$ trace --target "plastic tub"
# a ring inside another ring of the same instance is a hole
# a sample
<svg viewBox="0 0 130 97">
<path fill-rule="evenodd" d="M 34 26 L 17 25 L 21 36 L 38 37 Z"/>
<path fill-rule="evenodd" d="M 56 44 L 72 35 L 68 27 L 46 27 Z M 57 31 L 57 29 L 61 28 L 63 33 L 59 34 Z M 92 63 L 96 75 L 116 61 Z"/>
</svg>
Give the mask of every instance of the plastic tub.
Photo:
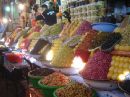
<svg viewBox="0 0 130 97">
<path fill-rule="evenodd" d="M 36 69 L 31 71 L 28 73 L 29 79 L 32 84 L 34 88 L 40 88 L 38 84 L 38 81 L 45 76 L 49 76 L 48 75 L 53 73 L 54 71 L 54 70 L 47 68 L 39 68 L 41 69 Z M 35 74 L 33 75 L 34 72 L 37 72 L 36 76 Z M 39 71 L 41 72 L 38 72 Z"/>
<path fill-rule="evenodd" d="M 30 74 L 30 73 L 33 71 L 29 72 L 28 77 L 29 75 L 29 80 L 32 84 L 34 88 L 40 88 L 38 84 L 38 81 L 42 78 L 44 77 L 40 76 L 34 76 Z"/>
<path fill-rule="evenodd" d="M 54 86 L 50 87 L 52 86 L 46 86 L 48 85 L 41 84 L 41 79 L 38 83 L 39 87 L 41 88 L 42 92 L 43 93 L 45 97 L 53 97 L 53 94 L 55 90 L 62 87 L 63 86 Z"/>
<path fill-rule="evenodd" d="M 110 32 L 110 33 L 114 31 L 114 30 L 117 26 L 117 25 L 110 23 L 95 23 L 93 24 L 92 25 L 92 29 L 103 32 Z"/>
</svg>

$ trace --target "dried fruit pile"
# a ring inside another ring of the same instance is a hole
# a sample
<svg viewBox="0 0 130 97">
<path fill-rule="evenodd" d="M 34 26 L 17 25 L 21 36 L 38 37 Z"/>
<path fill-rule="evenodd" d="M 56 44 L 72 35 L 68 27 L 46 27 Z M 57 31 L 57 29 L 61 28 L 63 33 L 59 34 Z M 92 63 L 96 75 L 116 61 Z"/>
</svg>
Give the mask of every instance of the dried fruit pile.
<svg viewBox="0 0 130 97">
<path fill-rule="evenodd" d="M 78 83 L 73 83 L 71 84 L 70 84 L 64 87 L 65 88 L 61 88 L 57 90 L 56 91 L 56 96 L 59 97 L 92 97 L 93 93 L 91 89 L 87 88 L 85 88 L 87 87 L 82 84 Z"/>
<path fill-rule="evenodd" d="M 84 78 L 90 80 L 107 80 L 107 76 L 109 69 L 111 61 L 111 55 L 108 53 L 106 53 L 99 51 L 95 53 L 93 57 L 88 60 L 88 62 L 83 70 L 83 71 L 80 72 L 83 77 Z"/>
<path fill-rule="evenodd" d="M 109 69 L 108 78 L 114 80 L 119 80 L 120 76 L 121 75 L 125 73 L 126 72 L 130 71 L 130 58 L 128 57 L 114 56 L 112 58 L 111 67 Z"/>
<path fill-rule="evenodd" d="M 98 33 L 92 30 L 88 32 L 86 32 L 86 33 L 81 40 L 81 41 L 77 46 L 75 49 L 78 50 L 88 51 L 88 49 L 91 45 L 92 41 L 97 34 Z"/>
<path fill-rule="evenodd" d="M 47 76 L 42 79 L 41 83 L 48 86 L 64 86 L 70 83 L 70 81 L 69 77 L 68 77 L 63 74 L 56 72 L 53 73 Z"/>
</svg>

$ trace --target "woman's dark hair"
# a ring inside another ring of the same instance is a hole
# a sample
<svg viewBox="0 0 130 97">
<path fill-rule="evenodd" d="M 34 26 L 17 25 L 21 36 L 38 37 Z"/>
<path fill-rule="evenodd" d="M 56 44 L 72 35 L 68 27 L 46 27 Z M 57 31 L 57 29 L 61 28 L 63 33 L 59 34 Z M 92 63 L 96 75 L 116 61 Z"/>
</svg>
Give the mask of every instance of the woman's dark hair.
<svg viewBox="0 0 130 97">
<path fill-rule="evenodd" d="M 35 19 L 37 20 L 35 21 L 43 20 L 43 16 L 42 15 L 38 15 Z"/>
<path fill-rule="evenodd" d="M 32 8 L 36 13 L 38 10 L 39 6 L 40 5 L 36 4 L 35 5 L 34 4 Z"/>
<path fill-rule="evenodd" d="M 48 6 L 44 4 L 42 5 L 41 6 L 41 7 L 47 9 L 48 7 Z"/>
<path fill-rule="evenodd" d="M 63 14 L 64 17 L 68 19 L 69 22 L 71 22 L 71 16 L 69 12 L 68 11 L 64 11 Z"/>
</svg>

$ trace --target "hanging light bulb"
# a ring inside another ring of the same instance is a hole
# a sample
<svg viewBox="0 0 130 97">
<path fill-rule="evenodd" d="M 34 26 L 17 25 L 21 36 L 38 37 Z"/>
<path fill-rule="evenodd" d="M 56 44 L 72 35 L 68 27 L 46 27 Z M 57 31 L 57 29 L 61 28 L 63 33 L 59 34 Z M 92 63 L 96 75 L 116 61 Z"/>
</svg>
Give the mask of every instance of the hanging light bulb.
<svg viewBox="0 0 130 97">
<path fill-rule="evenodd" d="M 11 7 L 7 6 L 5 7 L 5 11 L 10 12 L 10 8 Z"/>
<path fill-rule="evenodd" d="M 8 23 L 8 19 L 7 18 L 3 18 L 2 21 L 5 25 L 6 24 Z"/>
<path fill-rule="evenodd" d="M 22 5 L 21 2 L 18 6 L 19 10 L 22 10 L 20 11 L 24 10 L 25 7 L 23 3 Z"/>
</svg>

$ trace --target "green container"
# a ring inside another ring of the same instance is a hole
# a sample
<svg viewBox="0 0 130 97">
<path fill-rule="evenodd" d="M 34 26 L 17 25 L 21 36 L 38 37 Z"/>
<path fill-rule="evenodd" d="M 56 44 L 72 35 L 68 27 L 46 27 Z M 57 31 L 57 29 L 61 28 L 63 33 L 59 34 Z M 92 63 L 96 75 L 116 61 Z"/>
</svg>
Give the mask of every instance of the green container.
<svg viewBox="0 0 130 97">
<path fill-rule="evenodd" d="M 53 94 L 55 90 L 62 87 L 63 86 L 54 86 L 50 87 L 52 86 L 46 86 L 48 85 L 41 84 L 41 79 L 38 83 L 39 87 L 41 88 L 42 92 L 45 97 L 53 97 Z"/>
<path fill-rule="evenodd" d="M 35 89 L 36 88 L 40 88 L 38 84 L 38 81 L 42 78 L 44 77 L 40 76 L 37 76 L 31 75 L 31 73 L 32 71 L 28 73 L 29 79 L 29 80 Z"/>
<path fill-rule="evenodd" d="M 93 90 L 93 94 L 92 97 L 97 97 L 97 94 L 95 90 Z M 56 94 L 56 89 L 53 93 L 53 97 L 57 97 Z M 70 92 L 71 92 L 71 91 L 70 90 Z"/>
</svg>

